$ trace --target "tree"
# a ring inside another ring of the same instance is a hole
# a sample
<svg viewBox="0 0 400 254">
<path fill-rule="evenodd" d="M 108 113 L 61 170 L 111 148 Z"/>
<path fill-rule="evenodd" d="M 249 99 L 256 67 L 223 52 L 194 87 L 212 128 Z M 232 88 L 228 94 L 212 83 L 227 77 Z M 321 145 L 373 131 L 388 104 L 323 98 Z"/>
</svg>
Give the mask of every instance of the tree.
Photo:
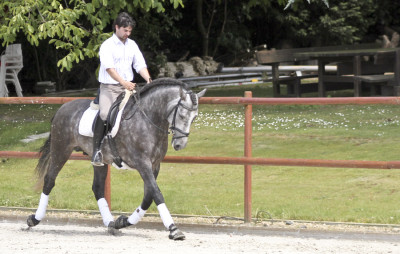
<svg viewBox="0 0 400 254">
<path fill-rule="evenodd" d="M 211 55 L 214 56 L 216 51 L 222 40 L 230 40 L 233 38 L 228 35 L 229 39 L 225 33 L 225 28 L 228 21 L 233 20 L 238 16 L 244 16 L 249 19 L 251 19 L 250 14 L 252 10 L 259 8 L 263 9 L 265 13 L 273 2 L 277 2 L 284 10 L 295 5 L 298 6 L 296 0 L 249 0 L 245 1 L 227 0 L 196 0 L 195 3 L 197 27 L 200 35 L 201 35 L 202 47 L 202 55 L 207 56 Z M 213 54 L 210 54 L 210 39 L 213 32 L 215 38 Z M 327 6 L 329 6 L 328 0 L 318 0 L 318 2 L 322 2 Z M 245 43 L 243 40 L 240 44 Z M 310 0 L 306 1 L 310 4 Z M 187 6 L 189 3 L 185 3 Z"/>
<path fill-rule="evenodd" d="M 15 0 L 0 2 L 0 38 L 4 46 L 17 40 L 25 46 L 24 63 L 27 55 L 32 63 L 37 62 L 37 66 L 42 67 L 42 71 L 31 68 L 24 68 L 21 75 L 37 81 L 40 77 L 57 82 L 60 86 L 58 90 L 88 87 L 86 77 L 91 73 L 92 86 L 96 85 L 95 69 L 98 64 L 97 54 L 102 41 L 111 35 L 111 23 L 120 11 L 127 11 L 135 18 L 139 18 L 137 27 L 133 31 L 133 38 L 138 42 L 155 77 L 162 62 L 179 60 L 187 56 L 211 56 L 227 65 L 231 63 L 241 63 L 242 56 L 251 57 L 246 51 L 260 45 L 266 44 L 270 47 L 280 48 L 287 40 L 292 47 L 337 44 L 372 41 L 376 38 L 378 23 L 395 30 L 400 26 L 398 4 L 388 0 L 372 0 L 358 1 L 330 0 L 326 0 L 185 0 Z M 367 34 L 371 34 L 369 40 L 364 39 Z"/>
<path fill-rule="evenodd" d="M 366 0 L 362 1 L 354 0 L 343 1 L 339 0 L 330 0 L 331 7 L 327 8 L 321 4 L 315 4 L 307 8 L 298 8 L 298 5 L 287 11 L 287 15 L 285 19 L 287 29 L 292 40 L 302 42 L 302 46 L 338 45 L 347 44 L 353 44 L 362 41 L 364 36 L 367 32 L 369 27 L 376 22 L 376 10 L 377 6 L 373 0 Z"/>
<path fill-rule="evenodd" d="M 293 5 L 296 1 L 297 0 L 288 0 L 286 5 L 284 9 L 286 10 L 287 9 Z M 321 0 L 328 8 L 329 6 L 329 1 L 327 0 Z M 310 5 L 310 1 L 312 0 L 307 0 L 307 1 Z"/>
<path fill-rule="evenodd" d="M 104 40 L 111 35 L 103 31 L 123 9 L 132 12 L 137 9 L 142 9 L 146 11 L 154 9 L 158 12 L 164 11 L 164 0 L 133 0 L 129 1 L 121 0 L 94 0 L 90 1 L 76 0 L 15 0 L 13 1 L 1 1 L 0 6 L 0 38 L 3 42 L 3 46 L 7 45 L 14 42 L 19 34 L 23 34 L 32 45 L 38 46 L 40 41 L 47 41 L 55 46 L 58 51 L 62 53 L 62 57 L 58 60 L 57 65 L 61 70 L 71 70 L 74 62 L 77 63 L 87 57 L 91 58 L 97 56 L 99 47 Z M 182 0 L 169 0 L 175 9 L 183 5 Z"/>
<path fill-rule="evenodd" d="M 41 41 L 47 42 L 54 45 L 60 57 L 56 65 L 62 70 L 71 70 L 73 64 L 88 58 L 96 57 L 100 44 L 111 34 L 103 31 L 110 24 L 120 11 L 125 10 L 131 13 L 139 9 L 148 12 L 152 10 L 159 12 L 165 12 L 165 0 L 93 0 L 89 1 L 77 0 L 15 0 L 0 2 L 0 37 L 3 46 L 13 43 L 19 34 L 23 34 L 31 45 L 38 46 Z M 234 3 L 249 9 L 260 6 L 266 8 L 273 0 L 249 0 L 245 1 L 217 0 L 196 0 L 197 23 L 203 42 L 203 55 L 209 55 L 209 40 L 211 31 L 219 30 L 213 51 L 214 55 L 221 40 L 225 35 L 224 31 L 228 16 L 228 2 Z M 174 9 L 184 6 L 182 0 L 168 0 Z M 275 0 L 281 5 L 291 6 L 296 0 Z M 217 9 L 223 9 L 222 22 L 215 22 Z M 326 3 L 328 0 L 318 0 Z M 207 7 L 203 12 L 203 5 Z M 203 20 L 210 20 L 207 24 Z"/>
</svg>

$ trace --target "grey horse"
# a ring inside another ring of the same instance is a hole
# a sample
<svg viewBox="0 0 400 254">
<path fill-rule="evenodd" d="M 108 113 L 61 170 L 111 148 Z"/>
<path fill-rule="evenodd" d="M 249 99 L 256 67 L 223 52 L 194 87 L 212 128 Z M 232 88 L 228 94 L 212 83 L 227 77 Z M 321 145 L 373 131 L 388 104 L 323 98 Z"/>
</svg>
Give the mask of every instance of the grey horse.
<svg viewBox="0 0 400 254">
<path fill-rule="evenodd" d="M 172 145 L 175 150 L 185 149 L 188 139 L 190 126 L 198 113 L 198 99 L 205 94 L 205 89 L 197 94 L 188 89 L 187 85 L 177 80 L 165 78 L 156 80 L 146 85 L 129 99 L 122 114 L 119 130 L 114 138 L 115 146 L 111 143 L 103 141 L 102 148 L 104 166 L 94 166 L 94 176 L 92 188 L 104 223 L 110 233 L 115 233 L 120 229 L 138 223 L 154 200 L 164 225 L 169 231 L 169 239 L 182 240 L 186 237 L 176 226 L 165 204 L 164 198 L 158 186 L 156 181 L 160 168 L 160 164 L 166 154 L 168 147 L 168 128 L 172 133 Z M 85 110 L 89 107 L 91 100 L 85 99 L 79 99 L 63 104 L 55 115 L 52 121 L 50 136 L 41 149 L 41 155 L 36 169 L 39 180 L 44 184 L 37 212 L 29 216 L 27 222 L 29 227 L 36 226 L 45 216 L 48 203 L 49 195 L 55 184 L 56 177 L 74 150 L 78 148 L 91 156 L 92 150 L 92 138 L 80 135 L 78 131 L 79 122 Z M 115 221 L 104 197 L 105 180 L 107 175 L 108 164 L 112 164 L 116 155 L 118 149 L 118 154 L 123 164 L 129 168 L 138 170 L 144 182 L 144 196 L 141 204 L 129 217 L 121 216 Z"/>
</svg>

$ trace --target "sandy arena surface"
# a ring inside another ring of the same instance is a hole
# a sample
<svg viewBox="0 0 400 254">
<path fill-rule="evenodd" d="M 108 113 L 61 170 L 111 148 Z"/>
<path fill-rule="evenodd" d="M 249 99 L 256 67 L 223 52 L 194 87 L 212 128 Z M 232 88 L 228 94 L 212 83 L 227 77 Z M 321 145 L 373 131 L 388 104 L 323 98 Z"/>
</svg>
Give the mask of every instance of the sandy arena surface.
<svg viewBox="0 0 400 254">
<path fill-rule="evenodd" d="M 61 212 L 48 212 L 47 217 L 37 226 L 27 231 L 26 218 L 33 211 L 16 209 L 9 210 L 2 208 L 0 212 L 0 249 L 1 253 L 106 253 L 251 253 L 386 253 L 400 253 L 400 225 L 382 225 L 336 224 L 301 222 L 265 222 L 254 224 L 245 224 L 240 221 L 221 220 L 216 226 L 216 218 L 201 218 L 197 217 L 183 218 L 174 218 L 176 223 L 187 237 L 185 241 L 173 241 L 168 239 L 168 233 L 164 228 L 159 217 L 150 215 L 145 217 L 139 224 L 134 227 L 123 229 L 115 236 L 108 234 L 106 228 L 102 225 L 101 217 L 95 213 Z"/>
</svg>

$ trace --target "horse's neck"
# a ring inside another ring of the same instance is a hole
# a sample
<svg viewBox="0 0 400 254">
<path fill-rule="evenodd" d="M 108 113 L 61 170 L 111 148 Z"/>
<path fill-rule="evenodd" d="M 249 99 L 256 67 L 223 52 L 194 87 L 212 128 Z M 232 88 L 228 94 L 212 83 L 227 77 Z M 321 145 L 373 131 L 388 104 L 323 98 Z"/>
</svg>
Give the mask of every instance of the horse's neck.
<svg viewBox="0 0 400 254">
<path fill-rule="evenodd" d="M 146 108 L 143 108 L 144 111 L 157 115 L 157 117 L 166 117 L 167 110 L 167 106 L 169 102 L 175 99 L 179 96 L 179 87 L 166 87 L 164 88 L 159 88 L 156 92 L 152 93 L 149 94 L 142 99 L 143 103 L 141 104 Z"/>
</svg>

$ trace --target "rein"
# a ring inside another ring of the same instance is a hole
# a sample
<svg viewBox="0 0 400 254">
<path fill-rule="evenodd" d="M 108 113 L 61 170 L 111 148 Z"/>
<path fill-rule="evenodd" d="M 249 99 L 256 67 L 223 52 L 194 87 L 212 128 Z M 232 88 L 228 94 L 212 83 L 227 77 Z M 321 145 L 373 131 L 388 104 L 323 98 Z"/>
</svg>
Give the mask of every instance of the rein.
<svg viewBox="0 0 400 254">
<path fill-rule="evenodd" d="M 153 122 L 147 115 L 144 111 L 142 107 L 141 108 L 140 100 L 140 96 L 135 93 L 133 95 L 135 98 L 137 102 L 138 107 L 140 111 L 148 122 L 155 127 L 160 131 L 167 134 L 171 134 L 168 132 L 170 131 L 164 132 L 164 130 Z"/>
</svg>

